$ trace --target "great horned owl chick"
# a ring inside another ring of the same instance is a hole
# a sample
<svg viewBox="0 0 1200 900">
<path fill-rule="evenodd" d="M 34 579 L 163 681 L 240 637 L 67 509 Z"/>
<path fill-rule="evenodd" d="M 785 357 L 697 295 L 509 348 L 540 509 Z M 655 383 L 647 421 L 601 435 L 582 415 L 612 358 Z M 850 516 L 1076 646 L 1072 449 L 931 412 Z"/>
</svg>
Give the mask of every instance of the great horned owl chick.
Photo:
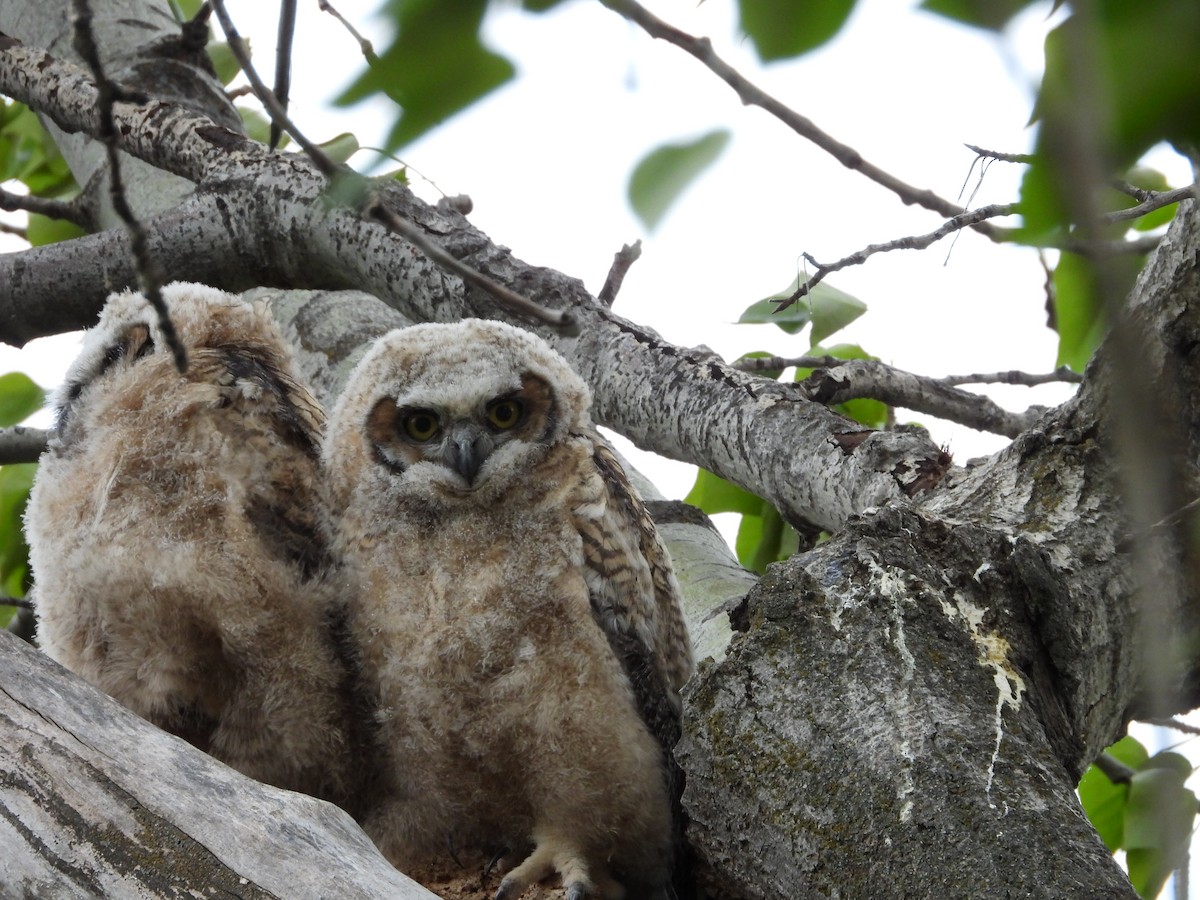
<svg viewBox="0 0 1200 900">
<path fill-rule="evenodd" d="M 26 515 L 41 645 L 45 652 L 139 714 L 256 779 L 351 805 L 353 734 L 348 675 L 331 628 L 340 614 L 338 590 L 329 577 L 329 552 L 320 525 L 325 505 L 319 480 L 319 445 L 324 413 L 298 377 L 290 353 L 266 307 L 197 284 L 172 284 L 162 291 L 190 364 L 182 376 L 162 340 L 156 313 L 139 293 L 113 294 L 57 394 L 58 429 L 40 464 Z"/>
<path fill-rule="evenodd" d="M 365 818 L 365 829 L 400 868 L 419 865 L 450 847 L 503 848 L 529 855 L 504 878 L 496 897 L 515 898 L 530 884 L 558 872 L 570 897 L 648 896 L 663 889 L 671 869 L 672 826 L 666 748 L 678 736 L 679 690 L 694 666 L 671 564 L 639 497 L 589 418 L 590 392 L 565 361 L 538 337 L 503 323 L 469 320 L 456 324 L 426 324 L 391 332 L 380 339 L 356 369 L 331 418 L 324 454 L 334 513 L 335 547 L 360 582 L 348 614 L 349 631 L 362 654 L 364 684 L 375 693 L 385 781 L 378 807 Z"/>
</svg>

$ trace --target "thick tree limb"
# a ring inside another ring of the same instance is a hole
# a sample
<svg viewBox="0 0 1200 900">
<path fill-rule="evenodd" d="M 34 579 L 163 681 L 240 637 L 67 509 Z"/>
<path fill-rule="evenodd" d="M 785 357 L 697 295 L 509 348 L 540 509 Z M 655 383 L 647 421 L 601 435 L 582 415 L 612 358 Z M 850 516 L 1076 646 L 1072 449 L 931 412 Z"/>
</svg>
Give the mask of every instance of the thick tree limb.
<svg viewBox="0 0 1200 900">
<path fill-rule="evenodd" d="M 325 802 L 255 782 L 139 718 L 12 635 L 0 631 L 0 741 L 10 758 L 0 782 L 0 829 L 6 850 L 0 857 L 0 891 L 7 896 L 43 897 L 68 896 L 175 898 L 201 890 L 246 898 L 397 898 L 401 900 L 435 900 L 433 895 L 390 866 L 346 813 Z"/>
<path fill-rule="evenodd" d="M 548 308 L 571 313 L 583 329 L 577 340 L 545 330 L 544 334 L 594 387 L 597 418 L 645 447 L 709 469 L 772 501 L 790 521 L 834 530 L 855 510 L 909 496 L 934 484 L 949 462 L 924 436 L 869 433 L 805 399 L 796 387 L 765 384 L 708 358 L 700 359 L 600 307 L 577 280 L 522 264 L 455 213 L 426 206 L 401 185 L 380 185 L 381 201 L 402 218 L 434 236 L 449 253 L 498 282 Z M 150 235 L 169 261 L 202 247 L 205 252 L 184 267 L 188 277 L 234 290 L 246 288 L 246 264 L 260 267 L 258 284 L 334 289 L 357 288 L 377 295 L 415 321 L 497 315 L 489 297 L 448 274 L 398 236 L 324 203 L 325 179 L 305 160 L 277 154 L 186 112 L 154 101 L 144 107 L 118 107 L 115 112 L 126 151 L 202 183 L 195 200 L 240 214 L 197 217 L 194 212 L 146 221 Z M 87 273 L 63 259 L 81 249 L 43 248 L 43 253 L 0 259 L 0 339 L 19 342 L 36 334 L 33 327 L 17 321 L 17 311 L 30 312 L 49 296 L 38 296 L 38 286 L 55 285 L 68 267 L 75 275 L 72 300 L 96 309 L 117 280 L 121 263 L 113 260 L 86 285 Z M 68 65 L 11 42 L 0 50 L 0 89 L 13 88 L 65 127 L 96 127 L 88 107 L 95 90 Z M 61 79 L 56 92 L 42 88 L 36 76 L 40 65 Z M 791 448 L 787 455 L 776 452 L 781 441 Z"/>
</svg>

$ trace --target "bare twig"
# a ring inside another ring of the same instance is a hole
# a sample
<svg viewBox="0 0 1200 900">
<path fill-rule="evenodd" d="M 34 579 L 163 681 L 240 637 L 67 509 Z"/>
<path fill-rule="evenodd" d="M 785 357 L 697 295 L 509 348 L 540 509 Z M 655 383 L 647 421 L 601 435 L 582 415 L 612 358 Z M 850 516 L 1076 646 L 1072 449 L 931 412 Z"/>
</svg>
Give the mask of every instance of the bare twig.
<svg viewBox="0 0 1200 900">
<path fill-rule="evenodd" d="M 20 609 L 33 609 L 33 605 L 31 601 L 21 598 L 13 597 L 5 595 L 0 595 L 0 606 L 14 607 Z"/>
<path fill-rule="evenodd" d="M 417 226 L 397 214 L 386 205 L 375 191 L 369 191 L 369 198 L 363 207 L 364 214 L 380 222 L 409 241 L 435 263 L 457 275 L 466 282 L 487 292 L 509 312 L 551 325 L 572 336 L 579 333 L 578 321 L 566 310 L 553 310 L 537 304 L 462 262 L 429 237 Z"/>
<path fill-rule="evenodd" d="M 964 145 L 974 152 L 980 158 L 1005 162 L 1028 164 L 1033 162 L 1035 156 L 1028 154 L 1006 153 L 988 150 L 968 143 Z"/>
<path fill-rule="evenodd" d="M 1193 184 L 1184 187 L 1162 192 L 1146 191 L 1134 188 L 1138 192 L 1135 198 L 1141 201 L 1133 207 L 1108 213 L 1104 217 L 1106 222 L 1113 223 L 1138 218 L 1162 207 L 1188 199 L 1193 199 L 1197 196 Z"/>
<path fill-rule="evenodd" d="M 297 9 L 297 0 L 282 0 L 281 5 L 277 41 L 274 93 L 282 109 L 286 111 L 288 107 L 291 76 L 291 60 Z M 277 149 L 282 132 L 279 124 L 272 118 L 270 129 L 269 145 L 272 150 Z"/>
<path fill-rule="evenodd" d="M 815 370 L 798 385 L 810 399 L 828 405 L 864 398 L 875 399 L 892 406 L 913 410 L 983 431 L 1015 437 L 1028 429 L 1045 411 L 1044 407 L 1034 406 L 1022 413 L 1010 413 L 985 396 L 961 390 L 941 380 L 917 375 L 894 368 L 876 360 L 846 360 L 825 356 L 801 357 L 792 358 L 772 357 L 741 359 L 733 367 L 746 371 L 776 371 L 794 366 Z"/>
<path fill-rule="evenodd" d="M 1003 372 L 950 376 L 928 380 L 950 387 L 971 384 L 995 383 L 1026 386 L 1035 386 L 1051 383 L 1080 383 L 1083 377 L 1065 365 L 1052 372 L 1038 375 L 1014 370 Z M 746 372 L 776 371 L 792 367 L 807 368 L 831 368 L 844 364 L 849 361 L 831 356 L 807 356 L 791 357 L 769 356 L 741 359 L 734 363 L 733 367 Z"/>
<path fill-rule="evenodd" d="M 1104 752 L 1096 760 L 1095 765 L 1114 784 L 1129 784 L 1136 772 L 1136 771 L 1109 753 Z"/>
<path fill-rule="evenodd" d="M 24 240 L 28 240 L 28 235 L 26 229 L 22 227 L 9 224 L 4 222 L 0 222 L 0 233 L 10 234 L 18 237 Z"/>
<path fill-rule="evenodd" d="M 626 244 L 614 255 L 614 259 L 602 288 L 597 297 L 598 301 L 603 305 L 611 307 L 622 285 L 625 276 L 632 265 L 641 256 L 641 243 L 639 239 L 632 245 Z"/>
<path fill-rule="evenodd" d="M 964 212 L 955 216 L 934 231 L 924 235 L 903 237 L 881 244 L 873 244 L 835 262 L 827 264 L 818 263 L 810 254 L 803 254 L 804 258 L 816 268 L 816 272 L 802 284 L 788 297 L 780 300 L 776 312 L 787 309 L 806 295 L 829 274 L 853 265 L 859 265 L 876 253 L 902 249 L 923 249 L 946 236 L 990 218 L 1014 214 L 1017 204 L 995 204 Z"/>
<path fill-rule="evenodd" d="M 74 21 L 73 40 L 76 51 L 93 74 L 99 95 L 98 110 L 100 121 L 98 137 L 105 145 L 110 182 L 110 192 L 114 210 L 124 223 L 130 235 L 130 243 L 143 293 L 156 312 L 163 337 L 173 356 L 177 368 L 182 374 L 187 368 L 187 357 L 161 294 L 162 274 L 149 249 L 147 235 L 128 204 L 123 183 L 113 116 L 113 105 L 119 101 L 144 102 L 144 98 L 131 97 L 105 75 L 92 29 L 92 15 L 88 0 L 73 0 Z"/>
<path fill-rule="evenodd" d="M 227 11 L 224 0 L 208 0 L 217 18 L 225 35 L 231 51 L 252 87 L 254 94 L 264 106 L 272 123 L 282 129 L 295 141 L 324 177 L 332 180 L 342 169 L 315 144 L 306 137 L 288 116 L 286 111 L 274 94 L 261 79 L 248 54 L 243 40 Z"/>
<path fill-rule="evenodd" d="M 1200 735 L 1200 727 L 1194 726 L 1175 718 L 1152 718 L 1143 720 L 1147 724 L 1159 727 L 1171 729 L 1185 734 L 1196 735 Z"/>
<path fill-rule="evenodd" d="M 1067 366 L 1061 366 L 1052 372 L 1038 375 L 1014 370 L 1009 371 L 983 374 L 971 374 L 959 376 L 948 376 L 937 380 L 944 384 L 951 386 L 992 383 L 1026 386 L 1035 386 L 1058 382 L 1078 384 L 1082 382 L 1082 376 Z"/>
<path fill-rule="evenodd" d="M 320 10 L 329 14 L 336 18 L 358 43 L 361 51 L 368 64 L 373 65 L 379 61 L 371 43 L 356 30 L 351 23 L 326 0 L 319 0 L 319 6 Z"/>
<path fill-rule="evenodd" d="M 966 212 L 963 208 L 926 189 L 920 189 L 908 184 L 864 159 L 858 151 L 826 134 L 810 120 L 791 109 L 748 80 L 716 54 L 709 40 L 692 36 L 658 18 L 634 0 L 600 0 L 609 8 L 638 25 L 652 37 L 673 44 L 696 58 L 733 89 L 744 104 L 758 106 L 777 118 L 797 133 L 831 155 L 846 167 L 859 173 L 894 193 L 906 204 L 915 204 L 946 217 L 953 217 Z M 983 220 L 972 222 L 971 227 L 993 239 L 999 234 L 996 228 Z"/>
<path fill-rule="evenodd" d="M 91 230 L 91 219 L 86 209 L 78 200 L 64 201 L 27 195 L 19 195 L 0 188 L 0 209 L 7 211 L 25 211 L 39 214 L 50 218 L 68 221 L 86 230 Z"/>
<path fill-rule="evenodd" d="M 43 430 L 24 426 L 14 426 L 0 430 L 0 465 L 19 463 L 37 462 L 40 455 L 46 449 L 49 433 Z"/>
<path fill-rule="evenodd" d="M 457 259 L 416 225 L 403 218 L 388 207 L 367 179 L 347 167 L 335 163 L 303 134 L 282 108 L 279 102 L 258 75 L 245 49 L 240 36 L 227 12 L 224 0 L 209 0 L 238 62 L 272 120 L 293 138 L 326 179 L 361 182 L 355 190 L 360 201 L 357 207 L 363 215 L 376 220 L 414 245 L 436 264 L 460 277 L 466 282 L 485 291 L 510 313 L 532 319 L 562 329 L 569 334 L 577 333 L 578 323 L 568 311 L 548 309 L 520 295 Z"/>
</svg>

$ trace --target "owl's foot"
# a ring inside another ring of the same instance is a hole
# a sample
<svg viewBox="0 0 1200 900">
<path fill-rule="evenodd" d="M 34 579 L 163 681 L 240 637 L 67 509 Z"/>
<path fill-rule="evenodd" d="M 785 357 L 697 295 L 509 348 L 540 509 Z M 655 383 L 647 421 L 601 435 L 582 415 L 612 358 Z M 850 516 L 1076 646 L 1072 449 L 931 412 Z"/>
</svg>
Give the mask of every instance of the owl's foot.
<svg viewBox="0 0 1200 900">
<path fill-rule="evenodd" d="M 542 880 L 557 872 L 561 877 L 566 900 L 623 900 L 624 888 L 605 873 L 599 873 L 594 881 L 582 852 L 574 843 L 560 838 L 544 836 L 538 839 L 534 850 L 527 858 L 504 877 L 495 895 L 495 900 L 515 900 L 532 884 Z"/>
</svg>

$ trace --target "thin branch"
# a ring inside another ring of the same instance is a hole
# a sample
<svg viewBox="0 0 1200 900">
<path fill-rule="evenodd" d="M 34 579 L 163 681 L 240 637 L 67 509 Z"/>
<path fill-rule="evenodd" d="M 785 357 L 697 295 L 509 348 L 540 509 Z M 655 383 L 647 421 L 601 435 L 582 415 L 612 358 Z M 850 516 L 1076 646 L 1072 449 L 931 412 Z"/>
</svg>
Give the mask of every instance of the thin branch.
<svg viewBox="0 0 1200 900">
<path fill-rule="evenodd" d="M 982 158 L 987 159 L 1005 162 L 1028 164 L 1033 162 L 1034 156 L 1030 154 L 1007 153 L 987 150 L 978 146 L 967 143 L 965 146 Z"/>
<path fill-rule="evenodd" d="M 371 42 L 360 34 L 347 19 L 326 0 L 319 0 L 319 9 L 331 15 L 340 22 L 358 43 L 361 51 L 369 65 L 374 65 L 379 61 Z"/>
<path fill-rule="evenodd" d="M 304 135 L 291 119 L 272 91 L 263 82 L 246 51 L 244 41 L 229 15 L 223 0 L 207 0 L 216 16 L 227 39 L 230 49 L 252 87 L 254 94 L 264 106 L 273 125 L 277 125 L 296 142 L 325 178 L 333 179 L 342 169 L 315 144 Z"/>
<path fill-rule="evenodd" d="M 277 41 L 274 93 L 282 109 L 286 111 L 288 107 L 291 77 L 291 60 L 297 9 L 297 0 L 282 0 L 281 5 Z M 282 131 L 280 125 L 273 119 L 270 126 L 270 135 L 269 146 L 273 150 L 278 147 Z"/>
<path fill-rule="evenodd" d="M 28 234 L 25 228 L 0 221 L 0 233 L 15 235 L 23 240 L 28 240 Z"/>
<path fill-rule="evenodd" d="M 1159 727 L 1171 729 L 1185 734 L 1196 735 L 1200 735 L 1200 727 L 1195 726 L 1176 718 L 1152 718 L 1142 720 L 1147 724 Z"/>
<path fill-rule="evenodd" d="M 1029 429 L 1046 411 L 1044 407 L 1034 406 L 1022 413 L 1010 413 L 985 396 L 961 390 L 941 380 L 917 375 L 894 368 L 876 360 L 846 360 L 826 356 L 792 358 L 770 357 L 741 359 L 733 366 L 743 371 L 776 371 L 794 366 L 813 369 L 812 374 L 798 384 L 809 400 L 828 405 L 864 398 L 879 400 L 891 406 L 913 410 L 983 431 L 1014 437 Z"/>
<path fill-rule="evenodd" d="M 414 245 L 436 264 L 458 276 L 466 282 L 487 292 L 508 312 L 562 329 L 569 335 L 578 334 L 578 322 L 568 311 L 548 309 L 520 295 L 460 261 L 427 235 L 421 228 L 405 219 L 386 206 L 368 179 L 349 168 L 335 163 L 303 134 L 282 108 L 279 102 L 258 75 L 247 53 L 241 38 L 227 12 L 224 0 L 209 0 L 229 43 L 231 50 L 273 122 L 279 124 L 297 143 L 326 179 L 349 189 L 348 194 L 360 200 L 355 205 L 363 215 L 376 220 Z"/>
<path fill-rule="evenodd" d="M 1051 383 L 1067 383 L 1078 384 L 1082 382 L 1082 375 L 1067 366 L 1061 366 L 1052 372 L 1039 375 L 1013 370 L 1002 372 L 943 377 L 938 381 L 948 386 L 955 386 L 969 384 L 1004 384 L 1024 386 L 1035 386 Z"/>
<path fill-rule="evenodd" d="M 900 249 L 924 249 L 946 236 L 990 218 L 1014 214 L 1017 204 L 993 204 L 956 215 L 934 231 L 924 235 L 902 237 L 882 244 L 873 244 L 835 262 L 827 264 L 818 263 L 810 254 L 803 254 L 804 258 L 816 268 L 815 274 L 798 287 L 790 296 L 780 301 L 775 311 L 779 312 L 792 306 L 808 293 L 829 274 L 850 266 L 863 264 L 873 254 Z"/>
<path fill-rule="evenodd" d="M 611 307 L 623 283 L 624 278 L 632 264 L 640 258 L 641 252 L 641 243 L 638 239 L 633 245 L 626 244 L 614 255 L 614 259 L 602 288 L 597 297 L 598 301 L 605 306 Z"/>
<path fill-rule="evenodd" d="M 1196 195 L 1194 184 L 1184 187 L 1162 192 L 1147 191 L 1138 190 L 1137 198 L 1142 201 L 1132 207 L 1108 213 L 1104 216 L 1104 220 L 1109 223 L 1114 223 L 1131 219 L 1135 219 L 1161 208 L 1186 199 L 1194 199 Z"/>
<path fill-rule="evenodd" d="M 1095 762 L 1096 767 L 1114 784 L 1129 784 L 1136 773 L 1136 771 L 1109 753 L 1105 752 L 1098 757 Z"/>
<path fill-rule="evenodd" d="M 971 384 L 984 384 L 995 383 L 1024 386 L 1035 386 L 1051 383 L 1082 383 L 1082 376 L 1066 366 L 1062 366 L 1052 372 L 1038 375 L 1014 370 L 1003 372 L 949 376 L 928 380 L 950 387 Z M 792 367 L 807 368 L 833 368 L 849 361 L 831 356 L 807 356 L 791 357 L 769 356 L 743 359 L 734 362 L 732 367 L 749 372 L 776 371 Z"/>
<path fill-rule="evenodd" d="M 7 211 L 25 211 L 42 215 L 50 218 L 68 221 L 86 230 L 92 230 L 91 218 L 84 207 L 77 198 L 71 201 L 64 201 L 28 195 L 19 195 L 0 188 L 0 209 Z"/>
<path fill-rule="evenodd" d="M 894 193 L 906 204 L 915 204 L 946 217 L 953 217 L 966 212 L 963 208 L 939 196 L 933 191 L 912 186 L 865 160 L 858 151 L 826 134 L 810 120 L 791 109 L 748 80 L 715 53 L 709 40 L 692 36 L 658 18 L 634 0 L 600 0 L 604 5 L 638 25 L 652 37 L 673 44 L 696 58 L 733 89 L 744 104 L 758 106 L 777 118 L 797 133 L 831 155 L 846 167 L 859 173 Z M 996 228 L 981 220 L 972 223 L 971 227 L 993 239 L 999 234 Z"/>
<path fill-rule="evenodd" d="M 145 102 L 145 98 L 132 98 L 105 75 L 92 29 L 92 16 L 88 0 L 73 0 L 73 43 L 76 51 L 93 74 L 99 94 L 98 110 L 100 125 L 97 136 L 105 146 L 110 182 L 110 192 L 114 210 L 124 223 L 130 235 L 130 242 L 143 293 L 156 312 L 162 334 L 173 356 L 176 367 L 180 373 L 187 372 L 187 358 L 161 294 L 163 276 L 149 250 L 147 235 L 128 204 L 123 182 L 112 107 L 117 101 Z"/>
<path fill-rule="evenodd" d="M 436 264 L 458 276 L 465 282 L 485 291 L 510 313 L 545 323 L 561 330 L 568 336 L 579 335 L 578 320 L 568 310 L 555 310 L 544 307 L 519 294 L 457 259 L 438 243 L 432 240 L 416 225 L 403 218 L 385 205 L 376 191 L 370 191 L 368 200 L 363 207 L 364 214 L 378 221 L 414 245 Z"/>
<path fill-rule="evenodd" d="M 0 595 L 0 606 L 13 607 L 19 609 L 33 609 L 33 603 L 27 599 L 8 596 L 6 595 Z"/>
<path fill-rule="evenodd" d="M 49 432 L 39 429 L 22 426 L 14 426 L 0 430 L 0 465 L 37 462 L 41 454 L 45 451 L 49 437 Z"/>
</svg>

